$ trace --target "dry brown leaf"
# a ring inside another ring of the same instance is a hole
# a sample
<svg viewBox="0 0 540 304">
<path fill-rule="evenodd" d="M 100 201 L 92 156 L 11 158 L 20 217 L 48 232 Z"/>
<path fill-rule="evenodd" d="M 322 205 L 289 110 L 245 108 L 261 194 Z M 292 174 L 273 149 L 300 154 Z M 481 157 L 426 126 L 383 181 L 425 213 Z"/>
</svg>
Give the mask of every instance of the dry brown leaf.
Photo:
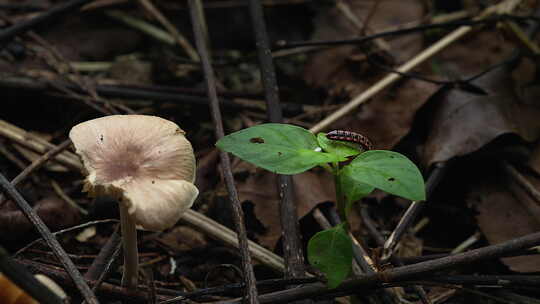
<svg viewBox="0 0 540 304">
<path fill-rule="evenodd" d="M 361 65 L 354 61 L 356 46 L 341 46 L 315 53 L 311 56 L 304 73 L 306 82 L 314 86 L 321 86 L 327 88 L 334 93 L 345 91 L 351 95 L 356 95 L 369 85 L 365 78 L 373 76 L 373 71 L 364 74 Z M 407 23 L 421 20 L 423 13 L 423 4 L 416 0 L 397 1 L 387 0 L 368 0 L 366 1 L 344 1 L 358 21 L 363 22 L 371 15 L 367 27 L 373 32 L 381 32 Z M 361 36 L 360 31 L 336 6 L 322 11 L 315 19 L 315 31 L 312 40 L 329 40 L 353 38 Z M 390 46 L 390 52 L 398 63 L 408 59 L 421 49 L 422 38 L 420 34 L 413 34 L 400 37 L 387 42 Z"/>
<path fill-rule="evenodd" d="M 527 141 L 535 141 L 540 135 L 540 107 L 521 102 L 514 93 L 512 80 L 509 72 L 502 68 L 498 68 L 478 79 L 473 84 L 486 91 L 488 95 L 478 95 L 454 89 L 445 94 L 441 94 L 439 98 L 432 101 L 437 103 L 436 108 L 431 115 L 430 132 L 424 148 L 423 162 L 428 166 L 435 162 L 445 161 L 454 157 L 468 154 L 479 149 L 500 135 L 508 133 L 517 134 Z"/>
<path fill-rule="evenodd" d="M 70 205 L 63 200 L 56 196 L 49 196 L 36 202 L 33 207 L 38 215 L 49 228 L 53 232 L 61 229 L 79 224 L 80 220 L 79 210 Z M 12 201 L 8 200 L 4 204 L 0 205 L 0 239 L 9 240 L 14 240 L 21 237 L 35 229 L 33 226 L 19 209 Z"/>
<path fill-rule="evenodd" d="M 515 187 L 508 187 L 509 182 L 503 182 L 492 179 L 488 179 L 468 194 L 467 201 L 477 208 L 478 214 L 477 218 L 480 229 L 491 244 L 496 244 L 531 233 L 536 232 L 540 230 L 540 206 L 533 202 L 522 190 Z M 535 272 L 540 271 L 540 256 L 524 256 L 500 259 L 512 270 L 518 272 Z M 540 186 L 540 181 L 536 181 L 536 187 Z"/>
<path fill-rule="evenodd" d="M 408 80 L 393 89 L 394 90 L 386 94 L 380 94 L 367 104 L 366 104 L 356 113 L 352 113 L 338 122 L 332 125 L 334 128 L 354 131 L 368 136 L 376 149 L 391 149 L 409 132 L 417 111 L 430 97 L 439 88 L 431 83 L 415 80 Z"/>
<path fill-rule="evenodd" d="M 201 248 L 207 245 L 207 242 L 205 238 L 204 234 L 190 227 L 184 226 L 177 226 L 170 231 L 162 235 L 158 240 L 164 244 L 169 248 L 177 252 L 189 250 L 196 248 Z"/>
<path fill-rule="evenodd" d="M 281 235 L 281 229 L 279 213 L 279 205 L 280 201 L 277 190 L 276 175 L 266 171 L 258 171 L 258 174 L 252 174 L 243 182 L 238 182 L 238 193 L 241 202 L 251 201 L 254 205 L 254 211 L 257 218 L 264 226 L 266 230 L 264 234 L 258 234 L 257 237 L 260 244 L 268 248 L 273 249 Z M 333 180 L 330 175 L 317 170 L 316 172 L 307 172 L 293 176 L 294 190 L 295 194 L 294 198 L 294 202 L 297 206 L 298 218 L 302 217 L 311 211 L 317 204 L 335 200 L 335 194 L 333 184 Z"/>
</svg>

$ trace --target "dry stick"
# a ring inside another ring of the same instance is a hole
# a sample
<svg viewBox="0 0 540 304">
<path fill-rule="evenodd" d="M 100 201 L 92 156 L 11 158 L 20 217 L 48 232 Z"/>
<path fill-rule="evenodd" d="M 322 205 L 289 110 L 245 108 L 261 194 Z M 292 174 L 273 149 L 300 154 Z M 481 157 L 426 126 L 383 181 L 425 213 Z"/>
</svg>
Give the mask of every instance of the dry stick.
<svg viewBox="0 0 540 304">
<path fill-rule="evenodd" d="M 302 243 L 300 237 L 299 225 L 296 206 L 293 201 L 293 196 L 292 177 L 288 175 L 277 175 L 277 182 L 281 199 L 280 204 L 280 219 L 282 227 L 283 250 L 286 268 L 285 278 L 291 278 L 300 277 L 305 275 L 304 257 Z M 252 24 L 254 31 L 260 68 L 261 77 L 265 91 L 265 98 L 267 105 L 267 113 L 269 121 L 279 123 L 283 120 L 278 91 L 278 87 L 266 29 L 264 14 L 261 2 L 257 0 L 249 0 L 249 10 Z"/>
<path fill-rule="evenodd" d="M 380 2 L 376 1 L 374 2 L 366 19 L 364 23 L 361 22 L 357 16 L 352 10 L 350 6 L 345 1 L 341 0 L 337 0 L 336 5 L 337 9 L 342 13 L 349 22 L 353 24 L 357 31 L 363 34 L 367 32 L 367 34 L 372 34 L 372 32 L 367 26 L 372 16 L 377 9 Z M 374 40 L 374 43 L 377 47 L 386 52 L 390 52 L 391 48 L 390 46 L 384 39 L 380 38 Z"/>
<path fill-rule="evenodd" d="M 9 181 L 0 172 L 0 184 L 3 189 L 17 204 L 21 210 L 32 224 L 33 224 L 53 251 L 56 256 L 61 262 L 83 296 L 87 303 L 94 304 L 99 303 L 82 276 L 61 246 L 57 240 L 51 233 L 47 226 L 43 222 L 32 208 Z"/>
<path fill-rule="evenodd" d="M 315 283 L 283 291 L 266 294 L 259 297 L 260 303 L 287 303 L 299 299 L 303 299 L 307 297 L 319 297 L 337 293 L 342 295 L 345 294 L 351 294 L 369 290 L 380 287 L 384 283 L 392 283 L 418 279 L 424 275 L 428 275 L 438 271 L 462 266 L 483 260 L 498 258 L 513 252 L 540 245 L 540 232 L 538 232 L 495 245 L 488 246 L 470 251 L 420 263 L 404 266 L 394 268 L 394 269 L 371 275 L 365 275 L 351 280 L 347 280 L 335 289 L 330 290 L 321 283 Z M 215 303 L 241 304 L 241 300 L 235 300 Z"/>
<path fill-rule="evenodd" d="M 185 212 L 181 220 L 201 230 L 206 234 L 213 238 L 221 241 L 233 247 L 239 247 L 238 242 L 238 238 L 234 232 L 225 226 L 220 224 L 200 213 L 190 209 Z M 256 260 L 269 267 L 279 272 L 284 272 L 285 268 L 283 258 L 254 242 L 248 240 L 250 252 Z"/>
<path fill-rule="evenodd" d="M 118 223 L 118 220 L 114 219 L 106 219 L 104 220 L 99 220 L 88 222 L 78 225 L 74 226 L 58 231 L 54 232 L 53 235 L 63 234 L 64 233 L 78 229 L 80 229 L 94 225 L 106 223 Z M 42 241 L 44 239 L 40 238 L 29 243 L 22 248 L 17 251 L 13 256 L 16 257 L 20 255 L 34 245 Z"/>
<path fill-rule="evenodd" d="M 521 188 L 527 192 L 527 193 L 533 200 L 537 205 L 540 204 L 540 193 L 528 180 L 511 165 L 507 161 L 502 161 L 502 167 L 515 181 Z"/>
<path fill-rule="evenodd" d="M 0 41 L 5 41 L 15 36 L 31 29 L 45 22 L 54 20 L 57 21 L 57 18 L 62 14 L 68 13 L 87 3 L 88 3 L 94 0 L 75 0 L 60 4 L 50 9 L 46 12 L 38 16 L 22 22 L 16 24 L 4 30 L 0 31 Z"/>
<path fill-rule="evenodd" d="M 365 102 L 379 92 L 402 77 L 400 74 L 391 73 L 359 95 L 354 98 L 348 103 L 340 109 L 318 123 L 309 130 L 314 133 L 319 132 L 348 113 L 355 108 Z M 463 26 L 452 32 L 442 39 L 419 54 L 408 62 L 398 68 L 397 71 L 402 73 L 406 73 L 438 52 L 456 40 L 460 38 L 470 31 L 473 28 L 469 26 Z"/>
<path fill-rule="evenodd" d="M 175 41 L 173 37 L 167 32 L 156 26 L 138 18 L 133 17 L 123 11 L 119 10 L 108 10 L 104 12 L 108 16 L 124 23 L 146 34 L 159 41 L 170 45 L 174 45 Z"/>
<path fill-rule="evenodd" d="M 314 133 L 319 132 L 348 113 L 355 108 L 365 102 L 391 84 L 400 79 L 403 76 L 392 72 L 359 95 L 354 98 L 348 103 L 340 109 L 318 123 L 309 130 Z M 462 26 L 447 35 L 436 43 L 426 49 L 406 63 L 400 66 L 396 71 L 400 73 L 406 73 L 425 61 L 452 43 L 459 39 L 472 30 L 472 26 Z M 502 7 L 502 5 L 516 1 L 508 0 L 485 10 L 477 19 L 482 19 L 494 12 L 496 7 Z"/>
<path fill-rule="evenodd" d="M 119 299 L 131 304 L 136 303 L 147 304 L 147 290 L 134 290 L 125 288 L 105 282 L 98 288 L 98 293 L 105 298 Z M 73 282 L 70 280 L 68 275 L 63 270 L 53 266 L 40 263 L 28 260 L 18 260 L 18 263 L 26 267 L 31 271 L 37 273 L 43 273 L 59 283 L 62 287 L 73 287 Z M 161 297 L 161 300 L 165 300 L 169 297 Z M 96 282 L 89 282 L 91 284 L 95 286 Z M 175 295 L 181 294 L 180 292 L 176 292 Z M 175 291 L 168 290 L 170 293 Z"/>
<path fill-rule="evenodd" d="M 224 132 L 223 125 L 216 88 L 216 84 L 214 72 L 211 64 L 211 60 L 207 43 L 208 33 L 205 32 L 206 24 L 201 0 L 189 0 L 188 2 L 192 23 L 197 49 L 201 58 L 208 94 L 210 101 L 210 108 L 215 129 L 215 135 L 218 140 L 224 136 Z M 256 280 L 251 262 L 251 258 L 248 247 L 248 241 L 244 221 L 244 216 L 238 196 L 237 190 L 235 186 L 228 152 L 220 151 L 221 168 L 232 205 L 233 216 L 236 230 L 238 235 L 238 240 L 240 249 L 244 279 L 247 288 L 246 293 L 248 303 L 254 304 L 258 303 L 257 298 L 258 292 L 255 284 Z"/>
<path fill-rule="evenodd" d="M 13 141 L 22 146 L 39 153 L 45 153 L 49 150 L 54 148 L 55 146 L 47 141 L 29 132 L 10 124 L 3 120 L 0 120 L 0 136 L 3 136 Z M 55 157 L 56 161 L 71 168 L 81 169 L 82 167 L 77 156 L 64 150 Z"/>
<path fill-rule="evenodd" d="M 438 276 L 423 278 L 422 281 L 439 282 L 449 284 L 471 285 L 498 286 L 508 287 L 517 286 L 515 287 L 525 286 L 538 287 L 540 283 L 540 276 L 536 275 L 447 275 L 443 276 Z"/>
<path fill-rule="evenodd" d="M 122 240 L 119 233 L 119 226 L 117 225 L 113 233 L 92 263 L 87 271 L 84 276 L 86 280 L 95 282 L 92 287 L 92 291 L 95 293 L 100 287 L 110 270 L 112 265 L 119 255 L 121 251 L 122 247 Z"/>
<path fill-rule="evenodd" d="M 85 279 L 92 281 L 98 280 L 101 275 L 103 274 L 105 269 L 107 269 L 107 265 L 111 264 L 116 252 L 117 253 L 121 247 L 121 238 L 119 232 L 119 228 L 117 224 L 113 234 L 109 238 L 103 247 L 100 251 L 98 255 L 92 262 L 86 273 L 84 275 Z M 95 290 L 97 286 L 93 286 L 92 289 Z"/>
<path fill-rule="evenodd" d="M 39 281 L 25 268 L 10 259 L 4 248 L 0 246 L 0 272 L 29 295 L 41 303 L 48 304 L 62 304 L 63 302 L 57 295 Z M 2 304 L 6 299 L 2 299 Z M 8 287 L 4 286 L 5 290 Z"/>
<path fill-rule="evenodd" d="M 400 220 L 398 224 L 393 231 L 384 244 L 383 248 L 384 252 L 382 258 L 383 261 L 391 257 L 395 251 L 397 245 L 405 233 L 414 221 L 423 208 L 425 203 L 422 201 L 413 201 Z M 448 166 L 448 162 L 443 162 L 439 163 L 436 163 L 426 183 L 426 197 L 430 197 L 434 190 L 441 181 L 447 170 Z"/>
<path fill-rule="evenodd" d="M 68 147 L 71 141 L 67 139 L 59 145 L 51 149 L 40 157 L 34 161 L 15 177 L 11 182 L 12 185 L 15 186 L 21 181 L 23 180 L 35 170 L 39 169 L 41 167 L 50 159 L 61 153 L 64 149 Z M 0 195 L 0 204 L 3 200 L 3 195 Z"/>
<path fill-rule="evenodd" d="M 383 246 L 384 242 L 384 238 L 380 232 L 376 228 L 367 211 L 366 206 L 360 209 L 360 214 L 364 224 L 368 231 L 374 239 L 378 246 Z M 427 295 L 423 287 L 418 285 L 414 285 L 413 287 L 417 293 L 423 303 L 426 304 L 431 303 L 431 301 Z M 403 266 L 404 264 L 400 258 L 396 256 L 391 256 L 391 262 L 395 265 L 399 266 Z"/>
<path fill-rule="evenodd" d="M 34 171 L 40 168 L 49 160 L 53 158 L 60 153 L 66 149 L 71 142 L 69 138 L 58 145 L 50 149 L 50 150 L 34 161 L 14 178 L 11 182 L 12 185 L 15 186 L 21 181 L 23 180 Z"/>
<path fill-rule="evenodd" d="M 172 24 L 154 5 L 150 0 L 139 0 L 139 3 L 147 9 L 169 32 L 176 41 L 184 50 L 190 58 L 194 61 L 201 61 L 196 51 L 190 43 Z"/>
<path fill-rule="evenodd" d="M 82 95 L 76 94 L 58 82 L 53 81 L 49 81 L 50 85 L 65 93 L 69 96 L 82 101 L 99 112 L 106 115 L 119 114 L 117 110 L 112 107 L 110 102 L 99 97 L 95 89 L 95 87 L 84 81 L 78 71 L 72 67 L 64 57 L 54 46 L 37 34 L 31 31 L 27 34 L 43 47 L 47 52 L 40 53 L 46 63 L 52 67 L 58 74 L 70 82 L 72 82 L 76 88 L 80 88 L 83 94 Z M 133 114 L 133 111 L 125 106 L 121 105 L 120 108 L 128 113 Z M 71 73 L 73 74 L 71 78 L 66 77 L 65 73 Z M 98 103 L 102 103 L 104 107 L 97 104 Z"/>
<path fill-rule="evenodd" d="M 209 102 L 209 98 L 200 96 L 198 92 L 189 92 L 188 90 L 176 89 L 171 87 L 163 86 L 131 87 L 127 86 L 101 85 L 95 85 L 96 93 L 102 96 L 112 98 L 151 100 L 157 102 L 171 102 L 191 104 L 202 106 L 207 106 Z M 40 80 L 28 77 L 16 76 L 3 76 L 0 80 L 0 88 L 15 88 L 47 93 L 46 91 L 53 86 Z M 264 102 L 257 100 L 250 100 L 249 104 L 238 101 L 239 99 L 230 99 L 237 96 L 225 93 L 223 95 L 231 98 L 220 98 L 220 105 L 228 108 L 239 109 L 249 109 L 258 110 L 265 109 Z M 290 113 L 296 113 L 310 111 L 317 108 L 315 106 L 290 103 L 281 103 L 283 110 Z M 55 81 L 55 83 L 65 88 L 72 90 L 78 94 L 82 91 L 78 88 L 73 84 L 61 81 Z M 247 95 L 238 97 L 251 98 L 258 98 L 258 96 Z"/>
</svg>

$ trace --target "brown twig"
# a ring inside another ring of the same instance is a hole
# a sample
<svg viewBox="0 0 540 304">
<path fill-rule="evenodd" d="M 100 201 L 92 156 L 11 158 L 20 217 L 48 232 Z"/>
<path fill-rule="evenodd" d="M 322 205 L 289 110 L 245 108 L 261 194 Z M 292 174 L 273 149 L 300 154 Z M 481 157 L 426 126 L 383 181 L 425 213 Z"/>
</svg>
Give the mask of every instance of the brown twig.
<svg viewBox="0 0 540 304">
<path fill-rule="evenodd" d="M 41 303 L 48 304 L 62 304 L 63 302 L 58 296 L 34 277 L 30 272 L 20 265 L 9 258 L 8 254 L 3 247 L 0 246 L 0 270 L 2 273 L 6 277 L 29 295 Z M 4 293 L 5 296 L 7 287 L 8 286 L 3 285 Z M 2 299 L 3 303 L 7 299 Z"/>
<path fill-rule="evenodd" d="M 68 139 L 51 149 L 40 157 L 34 161 L 14 178 L 11 182 L 12 185 L 15 186 L 23 180 L 34 171 L 40 168 L 48 161 L 66 149 L 70 145 L 71 141 Z"/>
<path fill-rule="evenodd" d="M 86 301 L 91 304 L 95 304 L 99 303 L 97 299 L 86 283 L 84 279 L 58 241 L 39 217 L 30 205 L 26 201 L 9 181 L 5 178 L 3 174 L 0 174 L 0 184 L 4 192 L 6 192 L 17 204 L 21 210 L 32 224 L 33 224 L 45 240 L 49 246 L 63 265 Z"/>
<path fill-rule="evenodd" d="M 293 201 L 293 196 L 292 177 L 287 175 L 278 175 L 277 180 L 280 197 L 280 217 L 282 228 L 283 249 L 286 268 L 286 277 L 291 278 L 299 277 L 305 275 L 304 257 L 299 228 L 296 206 Z M 267 113 L 269 121 L 277 123 L 282 122 L 283 118 L 280 103 L 277 82 L 272 58 L 270 50 L 263 9 L 260 1 L 254 0 L 249 0 L 249 10 L 255 37 L 259 62 L 261 77 L 265 91 L 265 98 L 267 105 Z"/>
<path fill-rule="evenodd" d="M 155 17 L 162 25 L 164 27 L 168 30 L 171 35 L 176 41 L 184 50 L 189 57 L 194 61 L 200 61 L 199 56 L 196 51 L 190 43 L 162 13 L 155 6 L 150 0 L 139 0 L 139 3 Z"/>
<path fill-rule="evenodd" d="M 44 13 L 38 16 L 22 22 L 16 24 L 1 31 L 0 32 L 0 41 L 5 41 L 12 38 L 17 35 L 21 34 L 44 23 L 57 19 L 60 15 L 68 13 L 71 11 L 76 9 L 89 2 L 94 0 L 72 0 L 58 5 L 50 9 Z"/>
<path fill-rule="evenodd" d="M 425 205 L 423 201 L 413 201 L 409 207 L 401 218 L 398 224 L 383 245 L 384 253 L 382 259 L 386 260 L 392 256 L 400 240 L 412 224 Z M 426 197 L 429 198 L 446 173 L 448 167 L 448 163 L 445 162 L 441 163 L 436 163 L 426 183 Z"/>
<path fill-rule="evenodd" d="M 376 228 L 373 222 L 368 213 L 368 209 L 365 207 L 361 207 L 360 213 L 363 223 L 372 237 L 379 247 L 384 245 L 384 238 L 381 234 Z M 422 286 L 414 285 L 413 287 L 423 303 L 426 304 L 432 303 L 431 302 Z M 399 266 L 403 266 L 404 264 L 399 257 L 393 255 L 391 258 L 391 262 L 395 265 Z"/>
<path fill-rule="evenodd" d="M 216 82 L 214 72 L 211 64 L 211 60 L 207 43 L 206 23 L 204 19 L 204 11 L 202 7 L 202 1 L 198 0 L 190 0 L 188 1 L 197 49 L 199 53 L 205 77 L 206 85 L 210 102 L 210 108 L 215 129 L 215 135 L 218 140 L 224 136 L 223 123 L 220 110 L 216 87 Z M 222 172 L 232 205 L 233 216 L 236 230 L 238 235 L 238 239 L 245 281 L 247 286 L 246 293 L 248 303 L 254 304 L 258 303 L 257 298 L 258 293 L 255 285 L 256 281 L 251 262 L 251 258 L 248 248 L 248 241 L 244 221 L 244 216 L 239 199 L 232 172 L 229 156 L 227 152 L 221 151 L 220 156 Z"/>
<path fill-rule="evenodd" d="M 331 290 L 327 289 L 324 284 L 320 283 L 311 284 L 295 288 L 263 295 L 259 297 L 260 303 L 289 303 L 298 299 L 313 298 L 335 294 L 346 295 L 374 289 L 381 287 L 383 283 L 390 283 L 406 281 L 420 278 L 423 276 L 427 276 L 437 271 L 459 267 L 480 261 L 485 260 L 498 258 L 509 253 L 540 245 L 540 232 L 538 232 L 518 238 L 494 245 L 488 246 L 470 251 L 416 264 L 398 267 L 387 271 L 370 275 L 366 275 L 346 281 L 336 288 Z M 240 304 L 241 300 L 232 300 L 234 301 L 218 302 L 220 304 Z"/>
</svg>

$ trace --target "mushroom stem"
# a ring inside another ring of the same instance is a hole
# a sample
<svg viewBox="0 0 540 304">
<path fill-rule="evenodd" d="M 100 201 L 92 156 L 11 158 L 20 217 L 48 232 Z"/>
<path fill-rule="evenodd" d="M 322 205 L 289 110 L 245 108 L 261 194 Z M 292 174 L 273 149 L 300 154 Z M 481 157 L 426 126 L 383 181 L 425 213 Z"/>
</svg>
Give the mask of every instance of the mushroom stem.
<svg viewBox="0 0 540 304">
<path fill-rule="evenodd" d="M 137 288 L 138 282 L 138 258 L 137 237 L 137 233 L 135 223 L 128 212 L 128 207 L 121 201 L 119 205 L 120 212 L 121 228 L 123 247 L 124 265 L 122 279 L 122 286 L 130 288 Z"/>
</svg>

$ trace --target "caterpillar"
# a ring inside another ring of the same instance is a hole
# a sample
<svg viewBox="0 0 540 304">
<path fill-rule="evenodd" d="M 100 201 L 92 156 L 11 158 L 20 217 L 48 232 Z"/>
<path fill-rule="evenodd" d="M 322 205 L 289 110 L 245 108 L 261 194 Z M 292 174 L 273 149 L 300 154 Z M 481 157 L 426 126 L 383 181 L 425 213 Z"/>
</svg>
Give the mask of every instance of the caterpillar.
<svg viewBox="0 0 540 304">
<path fill-rule="evenodd" d="M 370 150 L 374 148 L 371 142 L 367 137 L 357 133 L 350 131 L 338 130 L 334 130 L 326 134 L 327 138 L 332 140 L 350 142 L 358 144 L 365 150 Z"/>
</svg>

